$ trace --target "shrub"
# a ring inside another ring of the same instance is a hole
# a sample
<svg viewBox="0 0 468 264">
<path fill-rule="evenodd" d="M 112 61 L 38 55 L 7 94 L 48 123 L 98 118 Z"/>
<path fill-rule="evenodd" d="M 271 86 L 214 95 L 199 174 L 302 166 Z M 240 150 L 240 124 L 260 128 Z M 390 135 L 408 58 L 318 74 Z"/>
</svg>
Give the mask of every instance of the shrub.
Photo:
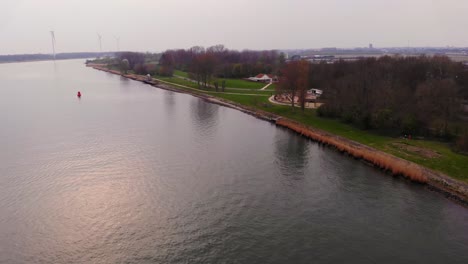
<svg viewBox="0 0 468 264">
<path fill-rule="evenodd" d="M 335 117 L 339 116 L 339 114 L 335 108 L 333 108 L 326 104 L 322 104 L 317 110 L 317 114 L 322 117 Z"/>
<path fill-rule="evenodd" d="M 459 151 L 464 153 L 468 153 L 468 131 L 466 131 L 460 135 L 456 141 L 456 149 Z"/>
<path fill-rule="evenodd" d="M 418 130 L 418 126 L 417 121 L 415 117 L 411 115 L 406 115 L 401 121 L 401 127 L 403 131 L 402 132 L 406 134 L 406 133 L 413 134 Z"/>
<path fill-rule="evenodd" d="M 375 112 L 372 116 L 372 126 L 376 128 L 381 129 L 391 128 L 393 125 L 393 121 L 392 117 L 394 112 L 390 109 L 385 108 L 387 109 L 381 109 Z"/>
<path fill-rule="evenodd" d="M 133 69 L 136 74 L 145 75 L 147 74 L 147 71 L 144 65 L 139 63 L 135 65 Z"/>
</svg>

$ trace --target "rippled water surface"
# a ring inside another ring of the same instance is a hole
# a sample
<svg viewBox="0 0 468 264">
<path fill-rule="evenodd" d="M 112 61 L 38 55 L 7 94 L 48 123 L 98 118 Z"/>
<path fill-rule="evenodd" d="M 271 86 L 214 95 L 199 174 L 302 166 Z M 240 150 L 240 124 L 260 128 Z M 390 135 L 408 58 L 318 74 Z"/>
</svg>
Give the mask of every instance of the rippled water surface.
<svg viewBox="0 0 468 264">
<path fill-rule="evenodd" d="M 387 176 L 379 171 L 329 149 L 321 147 L 290 132 L 237 111 L 211 104 L 187 95 L 173 93 L 84 67 L 82 60 L 22 63 L 0 65 L 0 263 L 468 263 L 468 210 L 421 186 Z M 84 94 L 80 101 L 75 95 L 79 89 Z"/>
</svg>

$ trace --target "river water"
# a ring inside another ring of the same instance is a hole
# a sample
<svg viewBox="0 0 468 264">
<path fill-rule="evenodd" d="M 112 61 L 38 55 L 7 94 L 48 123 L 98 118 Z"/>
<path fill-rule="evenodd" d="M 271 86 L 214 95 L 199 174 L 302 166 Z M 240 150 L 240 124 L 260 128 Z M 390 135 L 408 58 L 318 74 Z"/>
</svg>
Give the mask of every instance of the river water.
<svg viewBox="0 0 468 264">
<path fill-rule="evenodd" d="M 468 263 L 468 209 L 420 186 L 388 176 L 373 168 L 330 149 L 322 147 L 293 133 L 235 110 L 207 103 L 192 96 L 170 92 L 85 67 L 82 60 L 0 64 L 0 263 Z M 79 89 L 83 95 L 80 100 L 75 96 Z"/>
</svg>

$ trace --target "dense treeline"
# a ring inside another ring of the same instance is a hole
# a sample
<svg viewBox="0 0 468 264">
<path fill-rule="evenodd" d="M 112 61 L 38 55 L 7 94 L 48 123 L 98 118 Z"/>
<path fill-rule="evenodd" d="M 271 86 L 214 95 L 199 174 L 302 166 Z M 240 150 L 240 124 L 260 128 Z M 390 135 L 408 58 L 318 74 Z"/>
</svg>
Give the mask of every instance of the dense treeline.
<svg viewBox="0 0 468 264">
<path fill-rule="evenodd" d="M 262 51 L 255 51 L 247 50 L 239 51 L 226 49 L 223 45 L 216 45 L 206 48 L 197 46 L 187 49 L 168 50 L 160 54 L 129 52 L 123 52 L 117 53 L 115 59 L 110 59 L 102 62 L 106 64 L 110 67 L 118 69 L 123 72 L 132 71 L 138 74 L 146 74 L 166 76 L 172 76 L 175 70 L 181 70 L 189 73 L 189 77 L 197 81 L 200 87 L 206 87 L 210 86 L 212 82 L 215 87 L 219 84 L 212 78 L 241 78 L 250 77 L 262 73 L 277 73 L 279 69 L 285 62 L 285 55 L 274 50 Z M 100 63 L 97 59 L 94 63 Z"/>
<path fill-rule="evenodd" d="M 347 122 L 352 123 L 367 129 L 377 129 L 395 133 L 453 138 L 466 133 L 467 123 L 463 120 L 462 101 L 468 99 L 468 70 L 460 63 L 456 63 L 444 56 L 426 57 L 387 57 L 373 58 L 351 62 L 340 61 L 333 64 L 310 64 L 309 78 L 310 84 L 324 89 L 325 104 L 319 108 L 318 113 L 323 116 L 340 118 Z"/>
<path fill-rule="evenodd" d="M 126 73 L 131 70 L 136 73 L 144 75 L 149 74 L 153 75 L 157 73 L 157 64 L 161 56 L 161 53 L 153 53 L 145 52 L 147 53 L 135 52 L 126 52 L 119 52 L 115 53 L 115 57 L 106 57 L 90 61 L 90 63 L 99 63 L 106 64 L 108 67 L 120 70 L 122 72 Z"/>
<path fill-rule="evenodd" d="M 240 51 L 227 49 L 222 45 L 216 45 L 205 49 L 205 48 L 198 46 L 187 49 L 169 50 L 163 53 L 160 61 L 161 69 L 161 74 L 166 75 L 172 75 L 173 70 L 176 69 L 189 72 L 193 74 L 195 78 L 203 83 L 208 83 L 211 76 L 223 78 L 240 78 L 249 77 L 261 73 L 271 73 L 276 72 L 285 60 L 284 54 L 278 52 L 274 50 L 266 51 L 258 51 L 246 50 Z"/>
</svg>

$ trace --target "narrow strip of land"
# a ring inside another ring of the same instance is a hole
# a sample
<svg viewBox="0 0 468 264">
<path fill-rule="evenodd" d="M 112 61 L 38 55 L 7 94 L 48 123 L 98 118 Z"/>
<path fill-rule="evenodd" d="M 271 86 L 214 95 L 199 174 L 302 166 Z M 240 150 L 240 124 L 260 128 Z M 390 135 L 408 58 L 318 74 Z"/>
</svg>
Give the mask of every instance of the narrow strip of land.
<svg viewBox="0 0 468 264">
<path fill-rule="evenodd" d="M 234 93 L 218 92 L 200 89 L 163 80 L 159 78 L 153 78 L 149 83 L 145 76 L 131 74 L 126 75 L 114 70 L 110 70 L 104 67 L 93 67 L 99 70 L 106 71 L 136 80 L 148 83 L 161 88 L 191 94 L 205 99 L 211 102 L 237 109 L 244 112 L 266 120 L 273 121 L 278 125 L 283 126 L 319 142 L 332 146 L 357 158 L 365 160 L 395 175 L 403 175 L 415 181 L 422 182 L 457 199 L 468 205 L 468 182 L 465 177 L 468 170 L 468 157 L 452 152 L 448 147 L 441 143 L 421 140 L 413 140 L 409 141 L 397 138 L 391 138 L 377 135 L 357 129 L 349 125 L 341 123 L 332 119 L 324 119 L 317 116 L 313 108 L 303 112 L 284 105 L 272 104 L 269 100 L 270 96 L 263 96 L 258 94 L 244 93 Z M 437 158 L 422 156 L 419 149 L 428 148 L 437 150 Z M 447 171 L 452 178 L 442 172 Z M 402 145 L 411 147 L 401 149 Z M 447 168 L 446 164 L 453 164 Z M 173 89 L 165 86 L 175 87 Z M 414 152 L 414 148 L 419 150 Z"/>
</svg>

